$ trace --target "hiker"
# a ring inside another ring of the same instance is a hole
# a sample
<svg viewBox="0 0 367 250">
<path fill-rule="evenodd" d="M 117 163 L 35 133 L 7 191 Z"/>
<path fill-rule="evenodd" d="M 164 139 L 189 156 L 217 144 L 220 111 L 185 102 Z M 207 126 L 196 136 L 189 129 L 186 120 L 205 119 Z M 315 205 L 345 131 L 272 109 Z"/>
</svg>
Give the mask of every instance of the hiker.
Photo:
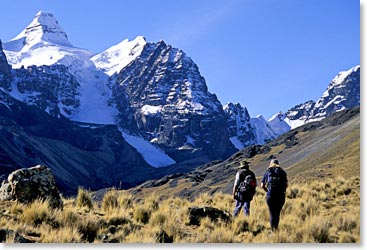
<svg viewBox="0 0 367 250">
<path fill-rule="evenodd" d="M 240 166 L 235 178 L 232 194 L 236 202 L 233 216 L 235 217 L 238 215 L 242 207 L 244 207 L 244 212 L 245 216 L 250 216 L 250 204 L 252 200 L 256 190 L 256 184 L 257 186 L 255 174 L 249 169 L 249 165 L 247 161 L 243 161 Z"/>
<path fill-rule="evenodd" d="M 274 231 L 278 229 L 279 222 L 280 218 L 280 213 L 285 202 L 286 189 L 288 186 L 287 174 L 279 165 L 279 161 L 276 159 L 272 159 L 269 166 L 262 179 L 261 186 L 266 192 L 266 201 L 269 209 L 270 217 L 270 223 L 272 231 Z"/>
</svg>

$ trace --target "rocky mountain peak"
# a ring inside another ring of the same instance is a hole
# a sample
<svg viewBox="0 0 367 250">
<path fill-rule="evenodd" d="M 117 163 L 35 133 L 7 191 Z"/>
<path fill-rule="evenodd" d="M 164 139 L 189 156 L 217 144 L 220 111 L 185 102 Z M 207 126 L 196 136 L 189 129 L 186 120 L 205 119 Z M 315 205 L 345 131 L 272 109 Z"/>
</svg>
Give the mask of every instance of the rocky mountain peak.
<svg viewBox="0 0 367 250">
<path fill-rule="evenodd" d="M 329 88 L 332 86 L 345 84 L 343 83 L 353 80 L 352 78 L 356 75 L 359 75 L 360 69 L 360 65 L 358 65 L 346 71 L 342 71 L 337 74 L 338 75 L 334 77 L 329 86 Z"/>
<path fill-rule="evenodd" d="M 227 117 L 228 131 L 232 143 L 237 149 L 241 149 L 245 146 L 256 144 L 256 137 L 254 129 L 251 125 L 250 116 L 248 112 L 246 107 L 242 107 L 240 103 L 231 103 L 231 102 L 224 105 L 223 109 Z"/>
<path fill-rule="evenodd" d="M 9 67 L 6 56 L 3 51 L 2 42 L 0 39 L 0 72 L 3 72 L 4 74 L 4 70 L 3 67 L 6 66 L 8 68 Z"/>
<path fill-rule="evenodd" d="M 325 91 L 322 95 L 316 102 L 312 100 L 296 106 L 287 111 L 285 120 L 293 129 L 306 123 L 320 120 L 342 110 L 360 106 L 360 64 L 348 70 L 340 72 L 334 77 Z"/>
<path fill-rule="evenodd" d="M 158 145 L 162 149 L 178 152 L 191 152 L 201 150 L 215 159 L 221 158 L 234 149 L 231 145 L 227 133 L 225 116 L 221 104 L 215 95 L 208 91 L 205 80 L 201 75 L 197 65 L 184 52 L 161 41 L 157 43 L 147 43 L 138 57 L 121 70 L 117 77 L 118 85 L 113 87 L 113 94 L 120 114 L 126 114 L 121 116 L 119 125 L 124 128 L 130 128 L 135 127 L 139 133 L 147 140 Z M 220 141 L 224 147 L 218 148 L 215 144 Z M 185 153 L 181 157 L 188 157 Z"/>
</svg>

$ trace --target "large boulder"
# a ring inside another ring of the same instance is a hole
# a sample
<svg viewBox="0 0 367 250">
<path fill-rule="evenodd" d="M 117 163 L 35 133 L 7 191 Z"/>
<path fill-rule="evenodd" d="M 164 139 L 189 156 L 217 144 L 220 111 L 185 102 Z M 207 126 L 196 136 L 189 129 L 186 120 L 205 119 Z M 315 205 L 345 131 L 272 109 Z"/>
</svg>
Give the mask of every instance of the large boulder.
<svg viewBox="0 0 367 250">
<path fill-rule="evenodd" d="M 63 203 L 54 178 L 51 172 L 51 169 L 46 166 L 42 165 L 38 165 L 30 168 L 25 168 L 17 170 L 11 173 L 8 177 L 7 181 L 3 182 L 0 188 L 0 200 L 16 200 L 22 203 L 28 203 L 32 202 L 37 199 L 50 200 L 50 205 L 54 208 L 62 208 Z"/>
<path fill-rule="evenodd" d="M 213 207 L 203 206 L 205 207 L 190 207 L 189 210 L 189 225 L 195 225 L 199 226 L 200 224 L 200 220 L 203 218 L 208 217 L 211 221 L 215 222 L 219 219 L 223 220 L 221 221 L 229 222 L 231 219 L 230 215 L 223 211 Z"/>
</svg>

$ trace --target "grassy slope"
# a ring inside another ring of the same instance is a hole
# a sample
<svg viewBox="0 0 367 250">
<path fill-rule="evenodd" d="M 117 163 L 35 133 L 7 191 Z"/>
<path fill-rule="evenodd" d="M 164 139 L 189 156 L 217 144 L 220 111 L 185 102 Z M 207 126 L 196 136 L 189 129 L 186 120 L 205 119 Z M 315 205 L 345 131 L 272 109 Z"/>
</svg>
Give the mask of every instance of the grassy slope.
<svg viewBox="0 0 367 250">
<path fill-rule="evenodd" d="M 343 176 L 348 178 L 360 176 L 360 118 L 359 113 L 340 125 L 332 126 L 325 124 L 319 124 L 320 128 L 306 131 L 302 128 L 285 135 L 276 141 L 261 147 L 264 148 L 268 147 L 270 151 L 262 154 L 258 154 L 251 158 L 244 157 L 244 151 L 242 150 L 223 162 L 210 164 L 201 167 L 190 173 L 177 178 L 173 178 L 164 184 L 151 186 L 148 182 L 130 190 L 137 197 L 143 197 L 146 193 L 150 193 L 154 192 L 165 198 L 179 196 L 191 199 L 199 195 L 204 192 L 209 193 L 214 193 L 218 191 L 225 193 L 230 193 L 239 162 L 244 159 L 250 161 L 250 168 L 255 172 L 259 182 L 269 163 L 269 159 L 273 155 L 278 158 L 283 168 L 287 171 L 290 183 L 296 184 L 300 182 L 305 182 L 313 180 L 321 180 L 327 178 L 334 178 L 338 176 Z M 287 147 L 286 144 L 290 140 L 296 140 L 297 144 Z"/>
</svg>

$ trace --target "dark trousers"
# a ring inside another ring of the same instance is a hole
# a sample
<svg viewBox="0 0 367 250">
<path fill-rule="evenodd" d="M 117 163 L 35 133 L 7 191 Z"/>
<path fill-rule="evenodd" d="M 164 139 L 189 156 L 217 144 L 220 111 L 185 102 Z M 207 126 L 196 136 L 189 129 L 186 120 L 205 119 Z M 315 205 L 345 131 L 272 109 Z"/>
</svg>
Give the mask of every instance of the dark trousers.
<svg viewBox="0 0 367 250">
<path fill-rule="evenodd" d="M 250 205 L 251 199 L 248 198 L 240 194 L 238 194 L 238 196 L 236 200 L 235 207 L 233 215 L 235 217 L 239 214 L 243 206 L 244 210 L 244 214 L 245 216 L 249 216 L 250 214 Z"/>
<path fill-rule="evenodd" d="M 278 228 L 280 217 L 280 213 L 285 202 L 285 196 L 283 195 L 269 195 L 266 197 L 266 201 L 269 209 L 270 219 L 271 230 L 275 230 Z"/>
</svg>

